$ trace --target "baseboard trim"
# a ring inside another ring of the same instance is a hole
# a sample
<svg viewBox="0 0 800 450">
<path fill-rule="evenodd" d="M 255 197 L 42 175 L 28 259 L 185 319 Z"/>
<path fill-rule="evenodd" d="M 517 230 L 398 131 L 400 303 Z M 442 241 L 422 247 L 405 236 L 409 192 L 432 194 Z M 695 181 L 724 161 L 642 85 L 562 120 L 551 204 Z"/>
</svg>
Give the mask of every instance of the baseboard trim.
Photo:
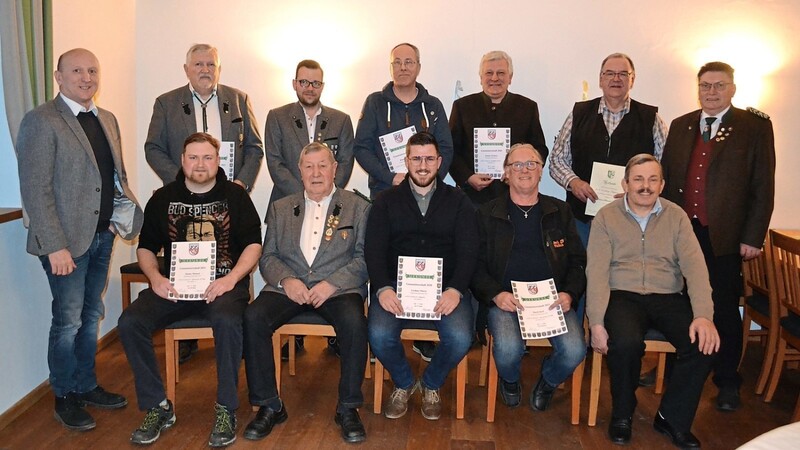
<svg viewBox="0 0 800 450">
<path fill-rule="evenodd" d="M 25 396 L 3 413 L 0 416 L 0 430 L 4 429 L 12 422 L 21 415 L 42 398 L 50 392 L 49 386 L 49 380 L 45 380 Z M 116 327 L 98 339 L 97 348 L 98 352 L 107 347 L 117 340 L 118 334 Z"/>
</svg>

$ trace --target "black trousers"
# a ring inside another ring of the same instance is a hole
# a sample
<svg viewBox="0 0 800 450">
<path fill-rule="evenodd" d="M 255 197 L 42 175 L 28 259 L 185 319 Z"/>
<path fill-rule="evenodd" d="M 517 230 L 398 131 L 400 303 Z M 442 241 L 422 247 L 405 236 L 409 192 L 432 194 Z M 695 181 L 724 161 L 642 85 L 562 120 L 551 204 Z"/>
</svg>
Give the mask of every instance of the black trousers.
<svg viewBox="0 0 800 450">
<path fill-rule="evenodd" d="M 245 315 L 245 362 L 250 404 L 266 407 L 270 401 L 278 398 L 272 344 L 273 332 L 293 317 L 305 311 L 314 311 L 318 313 L 334 327 L 341 352 L 341 359 L 338 406 L 349 408 L 357 408 L 363 405 L 363 396 L 361 386 L 363 381 L 367 356 L 367 322 L 364 312 L 364 299 L 356 293 L 345 294 L 330 298 L 317 309 L 310 305 L 300 305 L 292 301 L 285 295 L 274 292 L 263 292 L 247 308 Z"/>
<path fill-rule="evenodd" d="M 243 315 L 250 297 L 249 290 L 249 277 L 245 277 L 230 291 L 216 298 L 214 302 L 208 304 L 204 301 L 181 301 L 175 302 L 159 297 L 149 288 L 142 291 L 137 299 L 121 315 L 118 324 L 118 332 L 134 376 L 139 409 L 144 411 L 153 408 L 166 398 L 166 394 L 153 347 L 152 337 L 155 332 L 178 320 L 198 314 L 202 314 L 209 319 L 213 330 L 217 370 L 217 403 L 232 409 L 238 408 L 238 375 L 243 352 Z"/>
<path fill-rule="evenodd" d="M 714 306 L 714 322 L 720 337 L 720 351 L 716 354 L 713 366 L 713 382 L 720 388 L 731 387 L 738 388 L 742 381 L 738 371 L 738 367 L 742 352 L 743 329 L 742 320 L 739 310 L 739 303 L 743 284 L 741 274 L 741 268 L 742 260 L 739 254 L 716 256 L 713 250 L 709 235 L 708 227 L 702 225 L 694 218 L 692 224 L 704 255 L 709 274 Z"/>
<path fill-rule="evenodd" d="M 670 380 L 659 409 L 663 416 L 678 431 L 690 431 L 706 378 L 710 370 L 713 357 L 700 352 L 697 343 L 690 343 L 688 330 L 693 318 L 692 308 L 688 297 L 681 294 L 658 294 L 642 295 L 625 291 L 612 291 L 605 317 L 605 326 L 609 335 L 607 360 L 610 374 L 613 418 L 631 418 L 637 403 L 635 392 L 637 388 L 641 365 L 641 359 L 645 353 L 644 336 L 647 330 L 652 328 L 661 332 L 676 349 L 676 359 Z"/>
</svg>

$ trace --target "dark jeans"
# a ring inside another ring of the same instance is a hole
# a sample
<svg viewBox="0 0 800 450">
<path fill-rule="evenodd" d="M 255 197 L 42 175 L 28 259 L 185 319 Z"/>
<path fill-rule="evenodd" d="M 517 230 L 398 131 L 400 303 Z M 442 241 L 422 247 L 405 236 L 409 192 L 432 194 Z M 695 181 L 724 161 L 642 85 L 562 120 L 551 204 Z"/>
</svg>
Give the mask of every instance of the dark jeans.
<svg viewBox="0 0 800 450">
<path fill-rule="evenodd" d="M 173 322 L 196 315 L 202 315 L 210 320 L 213 331 L 217 371 L 217 403 L 231 409 L 238 409 L 238 397 L 237 392 L 239 368 L 243 352 L 243 315 L 249 299 L 249 277 L 245 277 L 230 291 L 209 304 L 203 301 L 171 301 L 158 296 L 150 289 L 143 290 L 137 299 L 121 314 L 118 325 L 119 335 L 134 375 L 139 409 L 143 411 L 153 408 L 167 397 L 154 351 L 152 337 L 155 332 L 164 328 Z"/>
<path fill-rule="evenodd" d="M 694 318 L 689 298 L 681 294 L 658 294 L 642 295 L 624 291 L 612 291 L 605 317 L 605 326 L 609 335 L 607 360 L 609 369 L 612 399 L 612 418 L 631 418 L 637 403 L 635 394 L 641 367 L 641 359 L 645 353 L 644 336 L 646 331 L 651 328 L 659 330 L 676 349 L 676 359 L 670 380 L 659 409 L 665 419 L 678 431 L 689 431 L 695 415 L 705 380 L 710 370 L 713 357 L 700 352 L 697 343 L 690 343 L 688 329 Z"/>
<path fill-rule="evenodd" d="M 274 331 L 287 322 L 293 317 L 305 311 L 314 311 L 334 326 L 341 353 L 341 361 L 339 387 L 339 406 L 346 408 L 357 408 L 363 405 L 363 395 L 361 390 L 367 358 L 367 321 L 364 315 L 364 300 L 359 294 L 353 293 L 336 296 L 329 299 L 316 309 L 312 306 L 297 304 L 281 293 L 264 291 L 248 307 L 245 313 L 245 360 L 250 404 L 264 406 L 278 398 L 276 383 L 272 338 Z"/>
<path fill-rule="evenodd" d="M 715 358 L 713 366 L 714 374 L 712 380 L 719 387 L 733 387 L 738 389 L 742 380 L 737 368 L 741 357 L 743 335 L 742 320 L 739 310 L 739 302 L 742 289 L 741 267 L 742 261 L 740 254 L 716 256 L 711 245 L 708 228 L 701 225 L 695 218 L 692 224 L 704 255 L 709 274 L 714 306 L 714 323 L 717 328 L 720 338 L 720 349 Z"/>
<path fill-rule="evenodd" d="M 102 294 L 107 282 L 110 259 L 115 235 L 109 231 L 103 231 L 95 234 L 91 244 L 85 253 L 79 256 L 72 255 L 76 268 L 70 275 L 53 275 L 48 256 L 41 256 L 40 261 L 47 277 L 53 298 L 51 306 L 52 314 L 48 348 L 49 380 L 53 391 L 56 396 L 62 397 L 71 392 L 85 393 L 98 386 L 95 371 L 95 359 L 99 321 L 105 315 Z"/>
</svg>

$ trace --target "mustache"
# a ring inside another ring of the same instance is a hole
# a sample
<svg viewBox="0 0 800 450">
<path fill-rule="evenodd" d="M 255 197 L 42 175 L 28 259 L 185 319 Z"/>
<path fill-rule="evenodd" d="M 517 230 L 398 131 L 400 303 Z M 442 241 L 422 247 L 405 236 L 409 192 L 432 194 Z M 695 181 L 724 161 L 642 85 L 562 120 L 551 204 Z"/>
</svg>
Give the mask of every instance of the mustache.
<svg viewBox="0 0 800 450">
<path fill-rule="evenodd" d="M 651 194 L 655 193 L 655 191 L 649 188 L 641 188 L 635 192 L 638 194 Z"/>
</svg>

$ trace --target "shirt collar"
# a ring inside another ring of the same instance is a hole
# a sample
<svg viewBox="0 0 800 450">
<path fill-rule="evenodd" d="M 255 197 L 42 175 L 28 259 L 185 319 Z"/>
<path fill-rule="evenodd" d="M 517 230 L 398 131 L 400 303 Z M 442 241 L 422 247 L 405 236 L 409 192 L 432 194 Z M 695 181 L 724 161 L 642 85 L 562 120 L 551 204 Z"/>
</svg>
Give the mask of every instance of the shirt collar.
<svg viewBox="0 0 800 450">
<path fill-rule="evenodd" d="M 193 96 L 193 98 L 197 98 L 199 102 L 201 97 L 200 94 L 198 94 L 191 84 L 192 83 L 188 83 L 188 86 Z M 209 101 L 217 97 L 217 86 L 215 86 L 212 91 L 212 93 L 208 100 Z"/>
<path fill-rule="evenodd" d="M 720 123 L 722 121 L 721 120 L 728 112 L 732 106 L 733 105 L 729 105 L 729 106 L 719 113 L 715 115 L 710 115 L 704 111 L 701 112 L 700 118 L 700 122 L 704 127 L 705 125 L 705 119 L 709 117 L 713 117 L 718 118 Z"/>
<path fill-rule="evenodd" d="M 304 198 L 306 202 L 307 203 L 312 202 L 310 203 L 328 204 L 336 191 L 336 186 L 334 185 L 329 195 L 328 195 L 324 197 L 318 202 L 315 201 L 309 198 L 307 193 L 304 189 Z"/>
<path fill-rule="evenodd" d="M 616 114 L 622 113 L 623 115 L 627 114 L 630 110 L 631 99 L 629 95 L 625 101 L 623 108 L 618 112 L 613 112 L 608 109 L 606 105 L 605 99 L 601 95 L 598 110 L 598 114 L 602 114 L 606 112 Z"/>
<path fill-rule="evenodd" d="M 58 93 L 62 99 L 67 105 L 75 116 L 82 112 L 92 112 L 96 117 L 98 114 L 98 109 L 93 101 L 94 100 L 90 101 L 90 108 L 86 108 L 82 105 L 75 101 L 67 97 L 62 93 Z"/>
</svg>

